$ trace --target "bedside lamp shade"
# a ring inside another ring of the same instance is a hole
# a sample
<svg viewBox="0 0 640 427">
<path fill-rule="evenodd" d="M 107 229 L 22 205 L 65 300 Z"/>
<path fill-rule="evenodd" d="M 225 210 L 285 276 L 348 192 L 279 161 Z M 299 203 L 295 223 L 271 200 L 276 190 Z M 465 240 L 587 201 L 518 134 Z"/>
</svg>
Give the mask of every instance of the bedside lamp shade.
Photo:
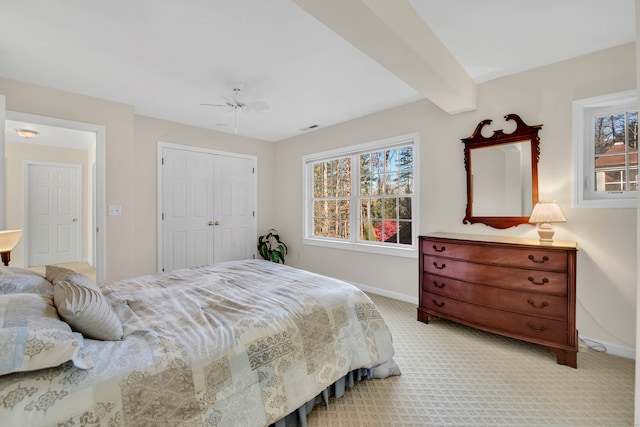
<svg viewBox="0 0 640 427">
<path fill-rule="evenodd" d="M 558 222 L 567 222 L 559 206 L 556 202 L 539 202 L 535 205 L 530 217 L 529 222 L 539 224 L 538 232 L 540 243 L 552 243 L 553 241 L 554 230 L 551 224 Z"/>
<path fill-rule="evenodd" d="M 2 261 L 5 266 L 9 266 L 10 257 L 10 253 L 12 249 L 16 246 L 20 239 L 22 235 L 22 230 L 4 230 L 0 232 L 0 254 Z"/>
</svg>

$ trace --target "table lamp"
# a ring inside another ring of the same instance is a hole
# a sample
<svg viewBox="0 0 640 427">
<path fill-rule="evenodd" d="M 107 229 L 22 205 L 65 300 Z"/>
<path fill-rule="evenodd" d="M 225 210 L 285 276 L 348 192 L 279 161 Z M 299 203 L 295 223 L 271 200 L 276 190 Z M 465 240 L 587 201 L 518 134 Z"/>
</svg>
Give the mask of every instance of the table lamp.
<svg viewBox="0 0 640 427">
<path fill-rule="evenodd" d="M 22 230 L 2 230 L 0 233 L 0 256 L 2 261 L 5 266 L 8 266 L 10 261 L 10 252 L 16 245 L 19 241 L 22 235 Z"/>
<path fill-rule="evenodd" d="M 554 230 L 551 224 L 559 222 L 567 222 L 558 204 L 555 202 L 538 202 L 534 207 L 528 222 L 539 224 L 538 231 L 540 243 L 552 244 L 553 240 Z"/>
</svg>

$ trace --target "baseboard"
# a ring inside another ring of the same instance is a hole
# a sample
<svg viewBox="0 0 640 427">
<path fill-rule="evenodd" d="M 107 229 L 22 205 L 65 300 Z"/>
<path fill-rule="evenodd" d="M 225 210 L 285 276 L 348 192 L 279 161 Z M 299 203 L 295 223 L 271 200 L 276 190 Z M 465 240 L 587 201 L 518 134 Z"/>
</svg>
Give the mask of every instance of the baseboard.
<svg viewBox="0 0 640 427">
<path fill-rule="evenodd" d="M 579 338 L 587 341 L 590 346 L 603 346 L 606 350 L 607 353 L 625 358 L 635 360 L 636 358 L 636 352 L 635 348 L 628 347 L 593 339 L 588 337 L 581 337 Z M 369 286 L 352 282 L 350 283 L 365 292 L 383 296 L 390 298 L 417 305 L 419 303 L 418 298 L 413 297 L 403 294 Z M 597 350 L 589 350 L 593 352 Z"/>
<path fill-rule="evenodd" d="M 604 347 L 604 352 L 614 355 L 629 359 L 636 360 L 636 352 L 635 348 L 620 345 L 606 342 L 600 340 L 594 339 L 588 337 L 580 336 L 580 340 L 584 340 L 590 347 L 589 351 L 601 351 L 597 349 L 600 347 Z"/>
<path fill-rule="evenodd" d="M 359 283 L 349 282 L 353 285 L 365 292 L 383 296 L 394 299 L 413 304 L 418 305 L 418 299 L 407 295 L 385 290 L 373 287 L 367 286 Z"/>
</svg>

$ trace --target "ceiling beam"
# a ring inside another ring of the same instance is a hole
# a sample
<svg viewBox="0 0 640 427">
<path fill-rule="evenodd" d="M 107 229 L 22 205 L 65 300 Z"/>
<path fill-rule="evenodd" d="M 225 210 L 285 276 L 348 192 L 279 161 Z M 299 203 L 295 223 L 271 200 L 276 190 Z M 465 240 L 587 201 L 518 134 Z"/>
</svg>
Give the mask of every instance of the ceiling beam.
<svg viewBox="0 0 640 427">
<path fill-rule="evenodd" d="M 326 26 L 415 89 L 443 110 L 451 114 L 476 109 L 476 84 L 427 25 L 407 0 L 293 0 L 302 8 Z"/>
</svg>

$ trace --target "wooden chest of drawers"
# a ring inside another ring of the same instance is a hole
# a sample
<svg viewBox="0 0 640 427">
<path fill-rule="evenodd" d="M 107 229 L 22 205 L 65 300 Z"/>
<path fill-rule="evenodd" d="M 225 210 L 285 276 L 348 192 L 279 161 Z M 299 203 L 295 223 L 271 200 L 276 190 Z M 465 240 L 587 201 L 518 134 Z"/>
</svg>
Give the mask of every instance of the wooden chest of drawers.
<svg viewBox="0 0 640 427">
<path fill-rule="evenodd" d="M 573 242 L 554 241 L 552 245 L 541 245 L 537 239 L 525 239 L 446 233 L 436 233 L 420 237 L 419 276 L 419 295 L 418 320 L 427 323 L 430 317 L 439 317 L 488 331 L 542 345 L 556 353 L 559 364 L 577 367 L 578 335 L 575 323 L 576 258 L 577 244 Z"/>
</svg>

